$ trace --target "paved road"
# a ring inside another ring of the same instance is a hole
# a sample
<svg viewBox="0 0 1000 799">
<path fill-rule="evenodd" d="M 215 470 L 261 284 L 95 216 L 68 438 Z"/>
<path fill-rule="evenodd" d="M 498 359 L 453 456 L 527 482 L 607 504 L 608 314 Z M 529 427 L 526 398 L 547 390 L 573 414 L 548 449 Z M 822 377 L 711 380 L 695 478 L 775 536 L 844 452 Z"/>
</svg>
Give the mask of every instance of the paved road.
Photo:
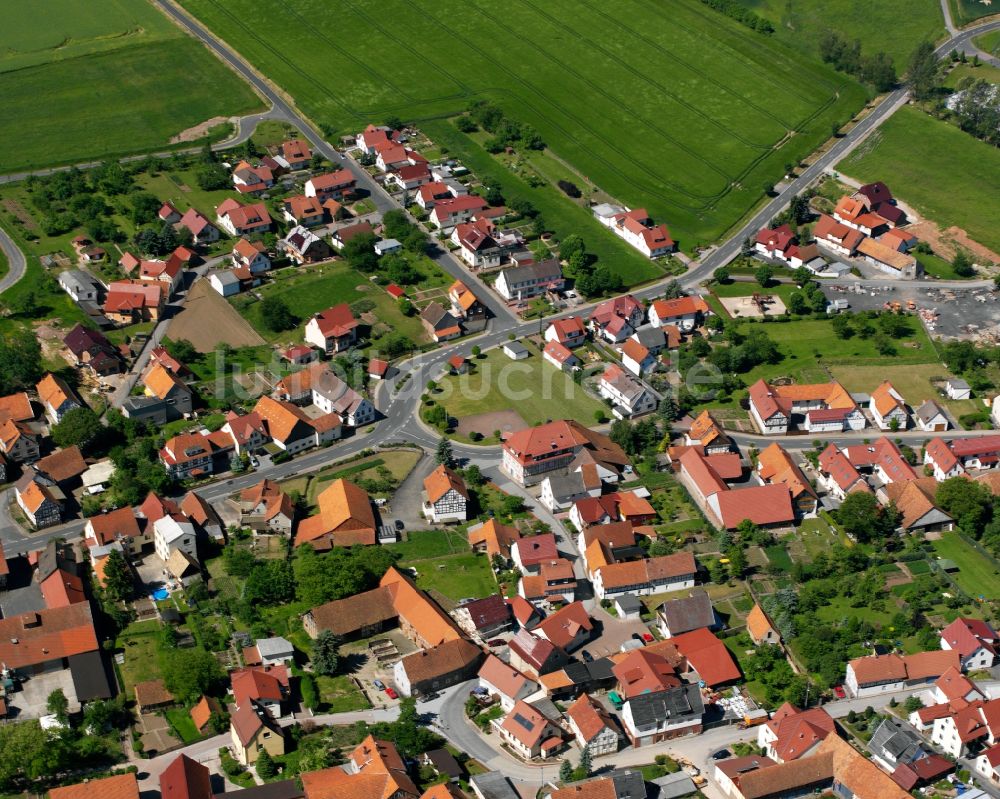
<svg viewBox="0 0 1000 799">
<path fill-rule="evenodd" d="M 26 267 L 26 260 L 25 255 L 6 232 L 0 227 L 0 247 L 8 263 L 8 271 L 0 281 L 0 294 L 8 290 L 23 277 Z"/>
</svg>

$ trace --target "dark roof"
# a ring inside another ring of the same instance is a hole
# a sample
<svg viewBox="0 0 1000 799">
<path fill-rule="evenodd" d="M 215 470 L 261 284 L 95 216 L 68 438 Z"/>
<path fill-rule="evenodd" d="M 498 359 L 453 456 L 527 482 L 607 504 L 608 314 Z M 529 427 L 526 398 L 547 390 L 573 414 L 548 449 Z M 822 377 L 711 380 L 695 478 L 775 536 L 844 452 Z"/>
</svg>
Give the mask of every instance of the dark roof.
<svg viewBox="0 0 1000 799">
<path fill-rule="evenodd" d="M 445 749 L 436 749 L 426 753 L 427 758 L 433 766 L 440 774 L 452 777 L 460 777 L 464 775 L 464 771 L 459 763 L 452 754 Z"/>
<path fill-rule="evenodd" d="M 676 635 L 686 632 L 715 625 L 715 613 L 710 599 L 707 593 L 703 591 L 696 591 L 691 596 L 665 602 L 660 606 L 660 612 L 665 619 L 671 635 Z"/>
<path fill-rule="evenodd" d="M 492 595 L 485 598 L 465 603 L 461 607 L 468 611 L 472 622 L 477 630 L 481 630 L 485 628 L 490 628 L 509 621 L 511 616 L 510 607 L 502 596 Z"/>
<path fill-rule="evenodd" d="M 691 683 L 659 692 L 639 695 L 629 699 L 633 719 L 637 727 L 642 727 L 668 719 L 673 720 L 701 718 L 704 708 L 699 686 Z"/>
<path fill-rule="evenodd" d="M 244 789 L 237 792 L 231 792 L 223 794 L 216 794 L 215 799 L 238 797 L 238 799 L 303 799 L 305 793 L 295 779 L 290 779 Z"/>
<path fill-rule="evenodd" d="M 887 757 L 896 763 L 906 763 L 916 759 L 923 755 L 922 740 L 918 735 L 898 725 L 889 719 L 884 719 L 873 734 L 868 745 L 869 751 L 882 757 Z"/>
<path fill-rule="evenodd" d="M 73 549 L 68 545 L 51 539 L 39 554 L 37 562 L 37 576 L 38 582 L 42 582 L 58 570 L 63 570 L 75 576 L 78 572 L 77 562 L 73 558 Z"/>
<path fill-rule="evenodd" d="M 111 699 L 116 693 L 113 687 L 117 683 L 111 676 L 109 663 L 100 651 L 96 650 L 68 657 L 68 663 L 77 697 L 82 702 L 98 699 Z"/>
<path fill-rule="evenodd" d="M 513 788 L 505 775 L 497 771 L 493 771 L 470 777 L 470 782 L 477 788 L 479 793 L 486 799 L 520 799 L 519 795 Z"/>
</svg>

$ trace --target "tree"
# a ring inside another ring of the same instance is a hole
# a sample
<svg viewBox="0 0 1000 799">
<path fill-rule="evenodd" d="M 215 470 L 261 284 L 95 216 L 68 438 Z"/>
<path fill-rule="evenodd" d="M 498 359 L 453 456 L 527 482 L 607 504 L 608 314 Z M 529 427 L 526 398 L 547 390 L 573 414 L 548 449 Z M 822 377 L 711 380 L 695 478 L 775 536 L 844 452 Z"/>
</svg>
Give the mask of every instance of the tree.
<svg viewBox="0 0 1000 799">
<path fill-rule="evenodd" d="M 564 759 L 561 763 L 559 773 L 559 780 L 564 783 L 572 781 L 573 777 L 573 769 L 572 765 L 568 759 Z"/>
<path fill-rule="evenodd" d="M 671 300 L 680 298 L 684 296 L 684 291 L 680 284 L 676 279 L 672 279 L 666 286 L 664 290 L 664 299 Z"/>
<path fill-rule="evenodd" d="M 145 191 L 137 192 L 132 195 L 132 203 L 131 220 L 136 227 L 153 221 L 157 219 L 158 211 L 161 206 L 161 202 L 154 194 Z"/>
<path fill-rule="evenodd" d="M 277 767 L 273 759 L 266 749 L 263 749 L 258 753 L 255 768 L 258 776 L 265 780 L 272 778 L 277 774 Z"/>
<path fill-rule="evenodd" d="M 773 271 L 770 266 L 763 264 L 755 269 L 754 276 L 755 280 L 762 288 L 766 288 L 770 283 L 773 276 Z"/>
<path fill-rule="evenodd" d="M 212 653 L 200 648 L 180 648 L 161 651 L 159 656 L 161 671 L 166 688 L 176 697 L 182 701 L 194 703 L 201 695 L 211 692 L 220 683 L 224 676 L 220 665 Z"/>
<path fill-rule="evenodd" d="M 186 339 L 173 340 L 165 341 L 164 344 L 170 355 L 183 364 L 186 364 L 200 359 L 201 355 L 190 341 Z"/>
<path fill-rule="evenodd" d="M 720 284 L 726 284 L 730 279 L 730 270 L 725 266 L 716 268 L 713 273 L 713 277 L 714 281 Z"/>
<path fill-rule="evenodd" d="M 962 477 L 954 477 L 939 483 L 935 497 L 935 503 L 944 511 L 954 518 L 961 529 L 970 534 L 977 535 L 989 518 L 992 502 L 990 491 L 984 484 Z"/>
<path fill-rule="evenodd" d="M 454 466 L 455 461 L 452 447 L 450 442 L 446 437 L 442 437 L 437 446 L 435 454 L 435 459 L 437 463 L 450 468 Z"/>
<path fill-rule="evenodd" d="M 318 635 L 314 642 L 311 660 L 313 665 L 313 671 L 322 676 L 333 676 L 337 671 L 339 664 L 339 654 L 340 640 L 335 634 L 328 630 L 323 630 Z"/>
<path fill-rule="evenodd" d="M 61 448 L 71 447 L 75 445 L 84 450 L 98 438 L 104 429 L 97 414 L 88 407 L 80 407 L 69 410 L 51 429 L 51 436 L 55 444 Z"/>
<path fill-rule="evenodd" d="M 808 313 L 809 307 L 804 294 L 798 290 L 790 294 L 787 308 L 789 312 L 796 315 L 800 315 Z"/>
<path fill-rule="evenodd" d="M 481 487 L 485 482 L 485 478 L 483 475 L 479 466 L 475 464 L 470 464 L 465 470 L 464 474 L 466 483 L 474 487 Z"/>
<path fill-rule="evenodd" d="M 377 271 L 379 264 L 379 260 L 374 248 L 377 239 L 373 233 L 364 233 L 355 236 L 348 241 L 340 252 L 351 267 L 367 274 Z"/>
<path fill-rule="evenodd" d="M 955 274 L 961 277 L 970 277 L 975 274 L 975 270 L 971 260 L 967 252 L 963 249 L 958 249 L 952 261 L 952 266 Z"/>
<path fill-rule="evenodd" d="M 890 506 L 883 508 L 873 494 L 856 492 L 848 495 L 836 512 L 836 520 L 847 534 L 856 540 L 864 542 L 885 538 L 895 529 L 898 513 Z"/>
<path fill-rule="evenodd" d="M 667 394 L 659 404 L 658 409 L 658 415 L 668 423 L 675 421 L 679 415 L 679 408 L 676 400 L 671 394 Z"/>
<path fill-rule="evenodd" d="M 133 593 L 133 583 L 131 571 L 121 551 L 117 549 L 112 549 L 105 560 L 104 569 L 104 590 L 109 599 L 118 602 L 130 599 Z"/>
<path fill-rule="evenodd" d="M 941 66 L 935 53 L 934 45 L 925 40 L 918 45 L 911 56 L 906 76 L 910 91 L 914 99 L 921 101 L 928 99 L 934 95 L 937 90 L 941 80 Z"/>
<path fill-rule="evenodd" d="M 66 724 L 68 720 L 68 713 L 69 703 L 65 694 L 61 688 L 57 688 L 48 695 L 46 706 L 48 713 L 55 716 L 60 723 Z"/>
<path fill-rule="evenodd" d="M 747 558 L 742 546 L 733 546 L 727 551 L 726 555 L 729 561 L 728 567 L 729 575 L 733 578 L 738 579 L 742 577 L 746 570 L 748 565 Z"/>
<path fill-rule="evenodd" d="M 589 744 L 586 744 L 581 752 L 579 764 L 577 771 L 581 776 L 577 778 L 583 779 L 590 776 L 592 769 L 591 752 L 590 754 Z"/>
<path fill-rule="evenodd" d="M 273 332 L 282 332 L 296 327 L 298 321 L 282 298 L 274 296 L 267 296 L 261 303 L 261 317 L 266 327 Z"/>
<path fill-rule="evenodd" d="M 43 375 L 41 346 L 31 331 L 21 329 L 3 336 L 0 340 L 0 395 L 12 394 L 34 386 Z"/>
</svg>

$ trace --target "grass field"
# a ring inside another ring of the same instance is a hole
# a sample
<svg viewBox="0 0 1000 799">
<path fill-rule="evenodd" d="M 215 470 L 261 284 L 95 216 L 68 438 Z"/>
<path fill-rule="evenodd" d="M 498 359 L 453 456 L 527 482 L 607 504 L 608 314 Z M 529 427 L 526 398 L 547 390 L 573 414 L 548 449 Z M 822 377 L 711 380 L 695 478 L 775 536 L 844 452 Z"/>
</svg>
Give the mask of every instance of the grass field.
<svg viewBox="0 0 1000 799">
<path fill-rule="evenodd" d="M 994 54 L 1000 54 L 1000 31 L 993 31 L 974 38 L 973 42 L 975 46 L 987 53 Z"/>
<path fill-rule="evenodd" d="M 992 83 L 1000 83 L 1000 68 L 981 62 L 979 66 L 974 66 L 970 63 L 964 64 L 959 64 L 952 68 L 946 77 L 943 85 L 949 88 L 956 88 L 961 81 L 967 77 L 977 80 L 985 80 Z"/>
<path fill-rule="evenodd" d="M 934 548 L 938 556 L 954 561 L 958 567 L 959 571 L 950 575 L 973 599 L 982 596 L 988 599 L 1000 599 L 1000 572 L 989 559 L 981 554 L 969 544 L 956 532 L 942 533 L 941 538 L 933 542 Z"/>
<path fill-rule="evenodd" d="M 748 386 L 760 378 L 770 379 L 789 375 L 802 383 L 823 378 L 818 374 L 827 368 L 833 371 L 839 366 L 873 366 L 884 370 L 885 357 L 878 353 L 871 339 L 864 339 L 856 336 L 849 339 L 839 339 L 833 334 L 831 321 L 824 319 L 805 319 L 786 323 L 769 323 L 762 325 L 764 331 L 777 345 L 784 357 L 778 364 L 764 364 L 755 368 L 742 377 Z M 892 357 L 893 364 L 926 364 L 937 360 L 933 345 L 918 322 L 913 319 L 911 336 L 894 341 L 898 353 Z M 749 323 L 744 323 L 743 330 L 749 329 Z M 938 372 L 944 371 L 938 363 Z M 874 388 L 876 382 L 865 390 Z"/>
<path fill-rule="evenodd" d="M 594 423 L 595 411 L 607 409 L 602 403 L 590 396 L 567 375 L 543 360 L 537 349 L 531 348 L 532 355 L 528 359 L 516 362 L 509 360 L 499 348 L 489 351 L 483 358 L 474 361 L 475 368 L 471 373 L 446 377 L 438 381 L 440 388 L 434 399 L 445 407 L 450 415 L 459 419 L 477 414 L 515 409 L 529 426 L 555 418 L 570 418 L 588 426 Z"/>
<path fill-rule="evenodd" d="M 779 179 L 785 163 L 796 162 L 829 136 L 832 123 L 845 121 L 864 101 L 863 89 L 799 52 L 745 28 L 693 0 L 660 3 L 620 0 L 610 6 L 591 0 L 519 0 L 499 6 L 480 0 L 391 2 L 378 10 L 352 0 L 330 15 L 319 0 L 184 0 L 183 4 L 289 92 L 308 115 L 338 131 L 351 132 L 391 114 L 418 121 L 455 114 L 476 98 L 491 97 L 515 119 L 533 125 L 553 150 L 608 193 L 632 205 L 643 205 L 670 226 L 685 246 L 716 238 L 761 198 L 764 184 Z"/>
<path fill-rule="evenodd" d="M 262 296 L 277 296 L 284 300 L 291 311 L 302 322 L 297 329 L 274 334 L 264 325 L 260 313 L 261 304 L 248 294 L 238 295 L 232 303 L 259 333 L 270 341 L 301 341 L 304 325 L 312 314 L 342 302 L 351 303 L 362 298 L 372 300 L 375 304 L 374 316 L 379 320 L 379 328 L 385 327 L 387 332 L 401 333 L 414 342 L 421 343 L 430 341 L 418 316 L 406 317 L 400 312 L 396 303 L 388 294 L 365 277 L 342 262 L 333 262 L 320 265 L 274 272 L 272 281 L 257 290 Z"/>
<path fill-rule="evenodd" d="M 926 399 L 932 399 L 953 413 L 956 417 L 982 409 L 981 403 L 975 400 L 951 400 L 939 394 L 932 381 L 946 380 L 953 377 L 939 361 L 920 364 L 897 365 L 892 363 L 881 365 L 831 365 L 830 371 L 835 379 L 841 382 L 848 391 L 868 393 L 883 380 L 889 380 L 912 407 L 916 408 Z"/>
<path fill-rule="evenodd" d="M 818 56 L 818 41 L 823 32 L 829 29 L 835 30 L 849 40 L 860 40 L 863 54 L 883 50 L 892 57 L 898 73 L 902 73 L 914 48 L 925 39 L 933 41 L 944 34 L 944 24 L 938 0 L 916 0 L 907 4 L 905 14 L 899 14 L 899 8 L 890 4 L 866 4 L 856 0 L 829 0 L 820 4 L 809 0 L 742 0 L 743 4 L 771 21 L 776 29 L 776 35 L 791 46 L 800 48 L 814 56 Z M 887 30 L 893 31 L 891 36 L 884 35 Z"/>
<path fill-rule="evenodd" d="M 862 181 L 887 180 L 896 195 L 943 228 L 957 226 L 964 229 L 973 239 L 1000 253 L 1000 227 L 995 223 L 1000 217 L 1000 193 L 995 189 L 1000 183 L 1000 150 L 976 139 L 948 123 L 937 120 L 913 107 L 903 107 L 838 167 L 844 173 Z"/>
<path fill-rule="evenodd" d="M 434 589 L 449 599 L 456 601 L 468 597 L 480 598 L 497 592 L 497 584 L 486 556 L 470 552 L 466 534 L 456 530 L 411 531 L 407 541 L 391 545 L 393 551 L 399 555 L 401 566 L 417 568 L 417 585 L 425 590 Z"/>
<path fill-rule="evenodd" d="M 171 137 L 214 117 L 248 113 L 260 108 L 262 103 L 248 87 L 196 41 L 184 34 L 150 3 L 121 0 L 96 0 L 83 4 L 69 0 L 39 0 L 27 14 L 25 6 L 15 0 L 0 0 L 0 12 L 5 21 L 0 38 L 0 92 L 6 104 L 0 123 L 0 147 L 4 153 L 3 171 L 12 171 L 167 147 Z"/>
</svg>

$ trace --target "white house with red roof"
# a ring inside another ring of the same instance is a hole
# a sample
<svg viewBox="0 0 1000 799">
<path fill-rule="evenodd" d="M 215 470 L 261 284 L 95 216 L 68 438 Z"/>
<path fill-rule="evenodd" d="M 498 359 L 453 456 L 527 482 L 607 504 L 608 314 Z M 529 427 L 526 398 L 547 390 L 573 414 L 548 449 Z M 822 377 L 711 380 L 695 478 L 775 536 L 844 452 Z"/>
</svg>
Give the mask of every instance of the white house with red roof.
<svg viewBox="0 0 1000 799">
<path fill-rule="evenodd" d="M 385 183 L 401 191 L 412 191 L 434 180 L 426 162 L 421 162 L 414 164 L 408 163 L 387 174 Z"/>
<path fill-rule="evenodd" d="M 502 249 L 491 234 L 493 227 L 492 223 L 484 219 L 478 219 L 474 222 L 463 223 L 456 226 L 451 235 L 451 241 L 458 246 L 458 252 L 463 261 L 470 266 L 477 269 L 500 267 L 502 259 Z"/>
<path fill-rule="evenodd" d="M 622 365 L 630 372 L 637 377 L 641 377 L 657 370 L 658 361 L 655 356 L 647 347 L 630 337 L 623 344 L 621 348 Z"/>
<path fill-rule="evenodd" d="M 586 343 L 586 329 L 581 318 L 577 316 L 570 316 L 551 322 L 545 330 L 544 337 L 547 342 L 557 342 L 567 348 L 571 349 Z"/>
<path fill-rule="evenodd" d="M 518 701 L 529 699 L 539 692 L 539 684 L 502 661 L 491 653 L 483 663 L 478 674 L 480 686 L 485 689 L 492 695 L 499 697 L 500 704 L 505 712 L 510 712 Z"/>
<path fill-rule="evenodd" d="M 573 372 L 580 368 L 581 361 L 575 356 L 571 350 L 562 344 L 556 341 L 548 341 L 545 346 L 542 355 L 543 359 L 562 371 L 569 372 Z"/>
<path fill-rule="evenodd" d="M 308 166 L 312 156 L 311 150 L 307 142 L 301 139 L 291 139 L 282 143 L 280 147 L 281 152 L 280 156 L 290 170 L 295 170 L 303 169 Z"/>
<path fill-rule="evenodd" d="M 971 471 L 994 469 L 1000 462 L 1000 435 L 995 434 L 961 439 L 955 439 L 948 442 L 940 438 L 930 440 L 925 449 L 924 463 L 932 466 L 935 478 L 941 480 Z"/>
<path fill-rule="evenodd" d="M 262 242 L 251 242 L 242 236 L 236 243 L 231 254 L 232 263 L 235 268 L 245 268 L 253 275 L 259 275 L 271 269 L 271 261 Z"/>
<path fill-rule="evenodd" d="M 991 668 L 997 660 L 997 651 L 1000 646 L 1000 636 L 987 622 L 978 619 L 959 617 L 941 631 L 940 645 L 942 650 L 953 650 L 958 653 L 962 670 L 967 672 Z"/>
<path fill-rule="evenodd" d="M 438 181 L 434 181 L 421 185 L 415 195 L 415 200 L 418 205 L 426 211 L 430 211 L 438 202 L 450 200 L 460 195 L 451 184 Z"/>
<path fill-rule="evenodd" d="M 398 141 L 401 137 L 399 133 L 386 126 L 377 126 L 369 124 L 362 132 L 356 135 L 355 141 L 358 148 L 364 153 L 375 154 L 379 146 L 383 146 L 391 142 Z"/>
<path fill-rule="evenodd" d="M 594 217 L 602 224 L 649 258 L 655 258 L 667 255 L 676 250 L 676 242 L 671 238 L 667 225 L 654 223 L 644 208 L 630 210 L 604 203 L 593 207 Z"/>
<path fill-rule="evenodd" d="M 266 206 L 263 202 L 245 205 L 234 199 L 230 198 L 223 201 L 216 209 L 218 224 L 232 236 L 244 236 L 256 233 L 265 233 L 271 229 L 272 221 Z"/>
<path fill-rule="evenodd" d="M 430 213 L 430 222 L 440 230 L 449 230 L 459 224 L 470 221 L 473 217 L 487 209 L 488 205 L 486 201 L 477 195 L 470 194 L 436 201 Z"/>
<path fill-rule="evenodd" d="M 617 418 L 626 419 L 653 411 L 657 406 L 657 397 L 641 381 L 628 374 L 616 364 L 609 364 L 601 376 L 598 386 L 599 394 L 612 402 L 612 412 Z"/>
<path fill-rule="evenodd" d="M 769 258 L 788 261 L 788 252 L 796 243 L 796 234 L 787 223 L 773 229 L 765 228 L 758 232 L 754 245 L 755 251 L 764 255 Z"/>
<path fill-rule="evenodd" d="M 314 197 L 324 202 L 330 199 L 340 200 L 346 195 L 355 191 L 356 179 L 353 173 L 347 169 L 341 169 L 331 172 L 312 176 L 304 185 L 304 193 L 306 197 Z"/>
<path fill-rule="evenodd" d="M 189 208 L 175 225 L 191 231 L 193 243 L 200 245 L 217 241 L 221 235 L 219 229 L 194 208 Z"/>
<path fill-rule="evenodd" d="M 758 728 L 758 745 L 767 755 L 778 763 L 793 761 L 814 753 L 829 734 L 836 734 L 834 722 L 825 709 L 818 707 L 802 710 L 786 702 L 773 714 L 770 720 Z"/>
<path fill-rule="evenodd" d="M 562 730 L 557 724 L 543 715 L 539 710 L 523 701 L 519 701 L 497 727 L 502 740 L 522 757 L 529 760 L 551 756 L 563 747 Z"/>
<path fill-rule="evenodd" d="M 831 442 L 820 455 L 818 461 L 818 483 L 830 494 L 842 502 L 849 493 L 859 492 L 871 493 L 871 489 L 864 477 L 841 450 Z"/>
<path fill-rule="evenodd" d="M 711 312 L 707 304 L 700 296 L 686 296 L 681 298 L 656 300 L 650 305 L 649 320 L 654 327 L 662 327 L 666 325 L 671 325 L 675 326 L 685 333 L 690 332 L 703 322 L 704 318 Z"/>
<path fill-rule="evenodd" d="M 271 169 L 263 165 L 255 167 L 246 161 L 240 161 L 233 170 L 232 178 L 235 189 L 242 194 L 260 194 L 274 185 L 274 177 Z"/>
<path fill-rule="evenodd" d="M 306 342 L 327 354 L 339 353 L 356 343 L 359 323 L 347 303 L 342 303 L 315 314 L 305 326 L 304 337 Z"/>
<path fill-rule="evenodd" d="M 645 307 L 641 302 L 631 295 L 623 295 L 600 303 L 595 307 L 588 321 L 588 325 L 595 336 L 599 336 L 613 344 L 619 344 L 628 339 L 643 322 L 645 315 Z"/>
</svg>

